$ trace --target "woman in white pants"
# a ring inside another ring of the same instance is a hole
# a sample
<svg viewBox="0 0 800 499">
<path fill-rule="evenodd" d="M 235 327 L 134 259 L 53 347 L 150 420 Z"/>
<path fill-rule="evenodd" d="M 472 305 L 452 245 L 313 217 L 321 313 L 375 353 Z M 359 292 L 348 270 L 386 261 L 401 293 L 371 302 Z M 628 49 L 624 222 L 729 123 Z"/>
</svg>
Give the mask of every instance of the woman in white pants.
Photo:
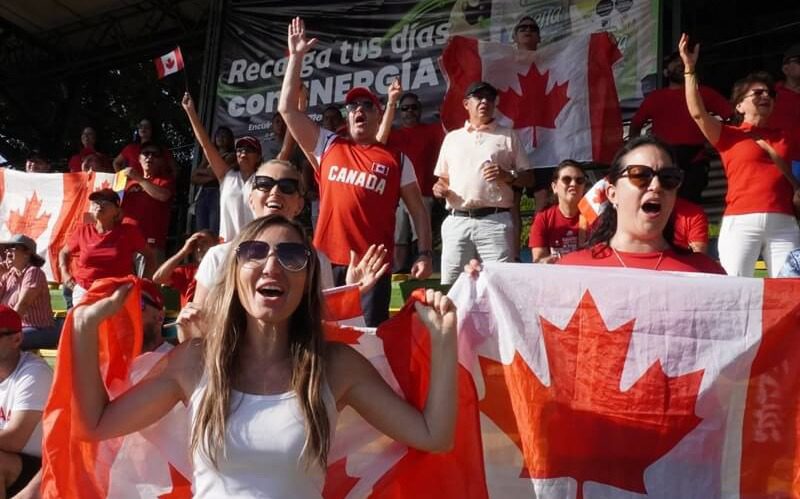
<svg viewBox="0 0 800 499">
<path fill-rule="evenodd" d="M 800 232 L 794 214 L 793 198 L 800 196 L 797 184 L 788 167 L 793 146 L 789 133 L 768 127 L 768 120 L 774 108 L 775 89 L 771 77 L 764 72 L 752 73 L 735 83 L 732 95 L 732 103 L 741 122 L 738 126 L 724 125 L 707 112 L 699 92 L 695 68 L 699 52 L 699 44 L 690 52 L 688 46 L 688 36 L 683 34 L 679 43 L 679 51 L 685 67 L 685 89 L 687 106 L 691 115 L 704 135 L 720 154 L 728 181 L 728 189 L 718 244 L 720 263 L 729 275 L 752 276 L 759 253 L 763 255 L 770 277 L 776 277 L 789 252 L 800 245 Z"/>
</svg>

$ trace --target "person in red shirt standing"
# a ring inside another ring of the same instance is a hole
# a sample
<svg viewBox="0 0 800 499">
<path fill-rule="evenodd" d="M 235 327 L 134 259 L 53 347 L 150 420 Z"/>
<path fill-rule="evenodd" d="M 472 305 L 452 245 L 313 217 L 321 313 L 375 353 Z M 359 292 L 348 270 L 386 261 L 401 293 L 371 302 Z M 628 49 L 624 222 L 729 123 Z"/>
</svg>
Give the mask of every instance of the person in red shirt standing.
<svg viewBox="0 0 800 499">
<path fill-rule="evenodd" d="M 593 229 L 588 248 L 571 253 L 560 259 L 559 264 L 635 268 L 651 270 L 697 272 L 724 274 L 724 270 L 714 261 L 702 253 L 694 253 L 671 244 L 672 236 L 669 222 L 677 197 L 677 191 L 683 176 L 682 170 L 675 165 L 675 159 L 668 146 L 655 137 L 645 136 L 628 141 L 616 154 L 607 177 L 606 195 L 611 205 L 601 215 Z"/>
<path fill-rule="evenodd" d="M 169 227 L 171 207 L 175 191 L 175 180 L 167 168 L 162 148 L 154 143 L 142 143 L 139 161 L 142 167 L 142 174 L 131 166 L 126 170 L 128 178 L 128 184 L 125 190 L 121 206 L 124 216 L 130 221 L 138 225 L 148 244 L 156 256 L 157 265 L 163 262 L 165 254 L 166 238 Z"/>
<path fill-rule="evenodd" d="M 436 182 L 433 172 L 445 132 L 440 122 L 425 124 L 420 122 L 422 107 L 418 96 L 411 92 L 407 92 L 399 98 L 400 127 L 392 128 L 388 140 L 388 146 L 405 154 L 413 164 L 418 183 L 428 215 L 431 216 L 433 201 L 432 185 Z M 398 271 L 405 267 L 409 252 L 409 239 L 416 240 L 417 234 L 402 199 L 396 213 L 394 270 Z"/>
<path fill-rule="evenodd" d="M 785 80 L 776 84 L 776 95 L 774 109 L 769 121 L 769 127 L 788 130 L 800 129 L 800 43 L 789 48 L 784 54 L 782 70 Z"/>
<path fill-rule="evenodd" d="M 86 171 L 84 168 L 84 163 L 88 158 L 91 163 L 90 170 L 97 171 L 113 172 L 110 159 L 105 155 L 97 151 L 95 147 L 97 137 L 95 129 L 90 126 L 86 126 L 82 131 L 80 139 L 82 146 L 81 150 L 76 154 L 71 157 L 68 161 L 69 172 L 75 173 L 76 172 Z"/>
<path fill-rule="evenodd" d="M 159 129 L 156 122 L 148 118 L 144 118 L 138 123 L 136 131 L 136 139 L 131 143 L 127 144 L 113 161 L 113 167 L 114 171 L 119 171 L 127 168 L 131 168 L 139 173 L 143 172 L 139 159 L 142 146 L 144 143 L 160 142 Z M 162 153 L 171 174 L 174 172 L 174 158 L 171 151 L 167 147 L 162 147 Z"/>
<path fill-rule="evenodd" d="M 580 227 L 580 215 L 578 204 L 584 195 L 586 179 L 584 172 L 580 164 L 576 161 L 568 159 L 563 161 L 557 166 L 552 179 L 551 188 L 558 202 L 544 210 L 536 213 L 530 230 L 529 241 L 534 263 L 555 263 L 560 257 L 576 250 L 585 243 L 586 235 L 586 228 Z"/>
<path fill-rule="evenodd" d="M 390 150 L 377 141 L 382 112 L 378 98 L 363 86 L 354 88 L 344 97 L 348 113 L 349 137 L 343 137 L 322 129 L 301 110 L 299 101 L 300 73 L 303 57 L 316 43 L 316 39 L 306 40 L 303 21 L 296 17 L 288 27 L 288 44 L 289 56 L 278 107 L 290 132 L 302 149 L 307 152 L 313 151 L 316 158 L 320 192 L 320 213 L 314 239 L 314 246 L 327 254 L 333 265 L 335 284 L 344 285 L 351 250 L 364 255 L 371 244 L 383 244 L 393 259 L 395 212 L 398 202 L 403 198 L 418 233 L 419 257 L 412 267 L 411 275 L 416 278 L 427 278 L 432 270 L 432 259 L 430 222 L 411 163 L 406 156 Z M 362 299 L 365 321 L 369 326 L 375 326 L 387 318 L 391 291 L 391 276 L 387 274 Z"/>
<path fill-rule="evenodd" d="M 137 253 L 142 255 L 145 262 L 144 276 L 149 277 L 155 268 L 154 255 L 137 226 L 122 221 L 119 196 L 112 189 L 102 189 L 89 195 L 90 204 L 89 208 L 95 222 L 81 225 L 71 234 L 59 255 L 59 264 L 64 286 L 72 290 L 73 305 L 77 305 L 95 280 L 108 277 L 124 277 L 133 273 L 134 257 Z M 71 256 L 77 254 L 77 261 L 70 265 Z M 152 218 L 160 217 L 161 213 L 153 213 Z"/>
<path fill-rule="evenodd" d="M 208 250 L 219 243 L 218 237 L 208 228 L 194 233 L 186 240 L 181 250 L 161 265 L 153 275 L 152 282 L 167 285 L 177 290 L 180 294 L 181 308 L 194 299 L 196 285 L 195 276 L 200 263 Z M 182 260 L 192 257 L 194 261 L 181 265 Z"/>
<path fill-rule="evenodd" d="M 690 53 L 688 36 L 683 34 L 679 43 L 680 53 L 686 68 L 685 98 L 693 118 L 711 144 L 719 151 L 728 181 L 725 210 L 723 215 L 718 243 L 721 264 L 730 275 L 751 277 L 759 254 L 763 255 L 770 277 L 776 277 L 790 252 L 800 245 L 800 230 L 794 215 L 796 203 L 800 203 L 800 185 L 792 175 L 789 163 L 796 155 L 796 146 L 789 132 L 769 127 L 771 114 L 774 108 L 775 91 L 770 75 L 762 72 L 753 73 L 736 82 L 731 96 L 741 123 L 737 126 L 723 125 L 706 111 L 703 98 L 699 91 L 694 69 L 699 55 L 698 44 Z"/>
<path fill-rule="evenodd" d="M 673 242 L 674 245 L 691 250 L 698 253 L 707 253 L 709 237 L 709 226 L 708 219 L 702 207 L 679 197 L 676 201 L 672 216 L 672 221 L 674 229 Z"/>
<path fill-rule="evenodd" d="M 652 122 L 652 134 L 673 147 L 676 152 L 679 167 L 684 170 L 684 179 L 678 195 L 695 203 L 702 203 L 701 195 L 708 183 L 709 162 L 704 152 L 706 139 L 690 115 L 684 98 L 684 64 L 676 51 L 664 59 L 664 75 L 668 83 L 668 87 L 655 90 L 647 95 L 631 121 L 629 134 L 631 138 L 639 136 L 642 128 L 648 120 Z M 699 90 L 709 111 L 724 119 L 730 118 L 733 113 L 730 103 L 716 91 L 706 86 L 700 86 Z"/>
</svg>

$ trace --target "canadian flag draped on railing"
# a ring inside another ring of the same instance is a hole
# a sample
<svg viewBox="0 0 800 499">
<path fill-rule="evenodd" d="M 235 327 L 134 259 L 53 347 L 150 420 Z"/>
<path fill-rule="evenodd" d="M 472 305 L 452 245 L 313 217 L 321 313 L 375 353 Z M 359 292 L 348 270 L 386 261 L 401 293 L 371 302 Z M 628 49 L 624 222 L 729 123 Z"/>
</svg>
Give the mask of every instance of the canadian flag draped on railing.
<svg viewBox="0 0 800 499">
<path fill-rule="evenodd" d="M 519 50 L 509 45 L 458 36 L 452 37 L 442 54 L 440 64 L 448 80 L 448 89 L 441 109 L 442 121 L 448 130 L 462 127 L 468 116 L 462 102 L 466 89 L 473 81 L 487 81 L 499 90 L 497 113 L 500 124 L 515 128 L 528 153 L 534 166 L 555 165 L 564 159 L 609 163 L 622 141 L 622 121 L 612 66 L 622 56 L 608 33 L 597 34 L 574 36 L 545 46 L 536 51 Z"/>
<path fill-rule="evenodd" d="M 476 281 L 463 276 L 449 293 L 459 307 L 458 417 L 454 450 L 438 455 L 412 450 L 379 434 L 348 408 L 340 415 L 329 463 L 324 498 L 368 497 L 627 498 L 635 497 L 734 498 L 790 497 L 800 495 L 800 406 L 797 401 L 800 394 L 800 280 L 755 279 L 621 269 L 515 264 L 487 264 Z M 375 331 L 329 326 L 328 339 L 348 343 L 367 357 L 388 383 L 411 403 L 422 408 L 426 395 L 429 363 L 427 333 L 409 305 Z M 51 423 L 68 414 L 70 385 L 59 385 L 69 360 L 59 357 L 56 384 L 45 412 L 45 497 L 97 497 L 111 497 L 81 489 L 57 488 L 57 484 L 103 484 L 139 469 L 117 463 L 114 473 L 85 459 L 91 452 L 67 452 L 63 446 L 74 443 L 67 426 L 55 431 Z M 136 351 L 131 328 L 136 319 L 117 319 L 100 337 L 107 383 L 125 378 Z M 180 454 L 181 439 L 157 441 L 162 456 Z M 180 463 L 167 459 L 171 466 L 160 473 L 181 488 L 187 481 L 176 473 Z M 133 294 L 125 308 L 132 317 L 141 312 Z M 76 472 L 81 481 L 68 478 Z"/>
<path fill-rule="evenodd" d="M 115 174 L 87 172 L 62 174 L 52 173 L 29 173 L 0 168 L 0 240 L 5 240 L 15 234 L 24 234 L 36 241 L 38 254 L 45 259 L 46 263 L 43 269 L 49 281 L 60 281 L 58 254 L 66 243 L 68 237 L 77 225 L 84 222 L 84 217 L 88 210 L 88 197 L 91 192 L 104 188 L 114 188 Z"/>
</svg>

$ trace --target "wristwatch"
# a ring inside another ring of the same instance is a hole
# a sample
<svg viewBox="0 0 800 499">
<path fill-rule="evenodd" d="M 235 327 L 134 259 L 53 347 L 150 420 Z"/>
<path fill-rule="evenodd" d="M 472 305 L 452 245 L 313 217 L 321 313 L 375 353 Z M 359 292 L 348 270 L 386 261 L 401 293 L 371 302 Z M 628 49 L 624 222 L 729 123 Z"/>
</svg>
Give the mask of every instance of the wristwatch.
<svg viewBox="0 0 800 499">
<path fill-rule="evenodd" d="M 507 172 L 511 175 L 512 179 L 512 183 L 516 181 L 518 178 L 518 173 L 515 169 L 511 169 Z"/>
<path fill-rule="evenodd" d="M 424 256 L 432 258 L 433 256 L 433 251 L 431 250 L 420 250 L 422 251 L 418 251 L 418 256 L 420 256 L 420 257 Z"/>
</svg>

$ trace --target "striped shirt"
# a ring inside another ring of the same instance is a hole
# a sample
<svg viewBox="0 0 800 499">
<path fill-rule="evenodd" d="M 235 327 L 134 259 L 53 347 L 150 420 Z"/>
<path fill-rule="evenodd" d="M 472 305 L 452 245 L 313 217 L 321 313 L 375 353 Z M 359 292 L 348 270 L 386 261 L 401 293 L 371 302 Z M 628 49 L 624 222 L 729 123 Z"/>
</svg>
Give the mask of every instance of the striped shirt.
<svg viewBox="0 0 800 499">
<path fill-rule="evenodd" d="M 38 266 L 29 266 L 21 271 L 13 268 L 0 278 L 0 303 L 16 309 L 22 290 L 30 289 L 33 294 L 30 304 L 22 318 L 22 327 L 48 327 L 54 325 L 49 290 L 45 274 Z"/>
</svg>

